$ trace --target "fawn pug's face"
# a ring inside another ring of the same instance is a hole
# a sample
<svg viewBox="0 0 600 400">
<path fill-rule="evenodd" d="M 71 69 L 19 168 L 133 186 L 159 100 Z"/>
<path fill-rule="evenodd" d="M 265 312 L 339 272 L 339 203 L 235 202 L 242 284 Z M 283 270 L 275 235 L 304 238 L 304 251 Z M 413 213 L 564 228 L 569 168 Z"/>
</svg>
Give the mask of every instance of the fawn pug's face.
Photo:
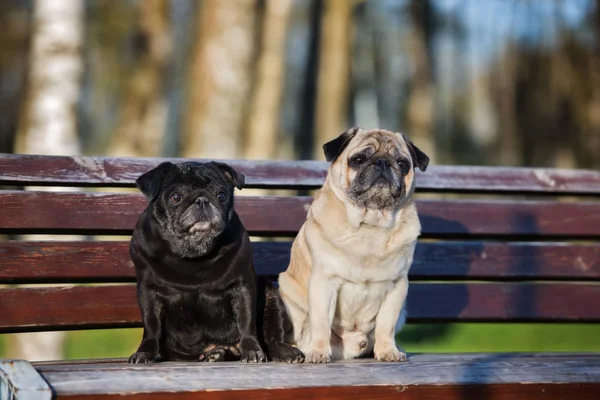
<svg viewBox="0 0 600 400">
<path fill-rule="evenodd" d="M 324 149 L 327 161 L 331 161 L 332 183 L 343 191 L 348 201 L 361 208 L 381 210 L 393 210 L 401 207 L 414 191 L 414 167 L 425 171 L 430 159 L 421 151 L 403 134 L 378 129 L 368 130 L 357 128 L 351 128 L 335 139 L 324 145 Z"/>
</svg>

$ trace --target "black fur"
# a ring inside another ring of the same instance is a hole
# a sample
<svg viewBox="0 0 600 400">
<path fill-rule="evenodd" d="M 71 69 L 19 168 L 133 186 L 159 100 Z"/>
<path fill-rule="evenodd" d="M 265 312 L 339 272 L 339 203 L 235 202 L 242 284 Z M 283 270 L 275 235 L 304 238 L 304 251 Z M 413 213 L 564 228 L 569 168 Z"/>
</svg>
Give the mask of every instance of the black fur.
<svg viewBox="0 0 600 400">
<path fill-rule="evenodd" d="M 233 359 L 252 362 L 266 362 L 265 348 L 272 360 L 291 362 L 303 362 L 303 353 L 282 341 L 290 320 L 276 288 L 259 281 L 260 293 L 257 297 L 257 283 L 252 262 L 252 250 L 248 235 L 233 207 L 233 187 L 243 187 L 244 176 L 223 163 L 185 163 L 177 165 L 164 163 L 139 178 L 136 183 L 150 201 L 137 223 L 130 245 L 130 253 L 136 269 L 139 305 L 141 309 L 144 328 L 142 341 L 137 351 L 129 359 L 129 363 L 143 363 L 164 360 L 186 360 L 219 361 Z M 257 317 L 262 329 L 257 332 Z M 257 310 L 257 299 L 262 305 Z"/>
<path fill-rule="evenodd" d="M 416 146 L 412 142 L 407 136 L 403 134 L 403 137 L 408 146 L 412 158 L 413 164 L 416 168 L 418 167 L 421 171 L 425 172 L 428 165 L 430 161 L 429 157 L 424 153 Z"/>
<path fill-rule="evenodd" d="M 360 128 L 351 128 L 344 132 L 335 139 L 323 145 L 324 154 L 327 162 L 334 162 L 357 133 Z"/>
</svg>

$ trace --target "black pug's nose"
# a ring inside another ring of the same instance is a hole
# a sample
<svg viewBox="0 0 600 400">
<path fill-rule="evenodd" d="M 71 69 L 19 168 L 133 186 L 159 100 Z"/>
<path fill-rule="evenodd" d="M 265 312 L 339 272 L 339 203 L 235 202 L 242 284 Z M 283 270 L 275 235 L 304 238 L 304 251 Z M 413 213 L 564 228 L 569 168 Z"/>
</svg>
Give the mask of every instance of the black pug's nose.
<svg viewBox="0 0 600 400">
<path fill-rule="evenodd" d="M 208 199 L 205 197 L 200 197 L 196 199 L 196 203 L 202 210 L 206 209 L 209 203 Z"/>
<path fill-rule="evenodd" d="M 385 158 L 380 158 L 376 160 L 375 163 L 379 168 L 384 169 L 388 168 L 390 165 L 389 161 Z"/>
</svg>

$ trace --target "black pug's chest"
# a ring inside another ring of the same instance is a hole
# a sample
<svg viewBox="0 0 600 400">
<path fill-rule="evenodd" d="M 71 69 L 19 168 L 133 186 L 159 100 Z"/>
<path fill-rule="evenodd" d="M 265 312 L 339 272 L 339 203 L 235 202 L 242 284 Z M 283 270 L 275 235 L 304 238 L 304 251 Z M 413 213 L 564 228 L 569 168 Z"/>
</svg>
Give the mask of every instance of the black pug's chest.
<svg viewBox="0 0 600 400">
<path fill-rule="evenodd" d="M 164 318 L 165 326 L 165 344 L 169 359 L 195 359 L 207 349 L 215 345 L 230 346 L 236 346 L 239 342 L 241 337 L 240 330 L 234 313 L 232 296 L 228 291 L 218 292 L 188 291 L 169 296 Z"/>
</svg>

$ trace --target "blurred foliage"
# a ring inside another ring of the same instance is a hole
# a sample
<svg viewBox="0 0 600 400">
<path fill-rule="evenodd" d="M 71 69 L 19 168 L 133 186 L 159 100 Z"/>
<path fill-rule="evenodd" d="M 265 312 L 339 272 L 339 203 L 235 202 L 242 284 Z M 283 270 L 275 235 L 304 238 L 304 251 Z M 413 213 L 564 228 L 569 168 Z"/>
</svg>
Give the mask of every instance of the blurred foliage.
<svg viewBox="0 0 600 400">
<path fill-rule="evenodd" d="M 432 352 L 442 353 L 465 352 L 576 352 L 600 352 L 600 324 L 528 323 L 451 323 L 449 324 L 408 324 L 397 338 L 398 343 L 409 353 Z M 142 329 L 115 329 L 109 330 L 75 331 L 67 333 L 65 345 L 65 359 L 108 358 L 125 358 L 132 354 L 140 343 Z M 0 359 L 6 354 L 6 340 L 9 335 L 0 335 Z"/>
<path fill-rule="evenodd" d="M 376 0 L 339 2 L 327 0 L 226 0 L 222 1 L 168 0 L 90 0 L 85 2 L 85 45 L 81 53 L 85 66 L 77 117 L 84 154 L 107 154 L 271 158 L 321 158 L 320 144 L 351 125 L 406 131 L 439 164 L 523 165 L 600 168 L 600 0 L 487 0 Z M 25 76 L 33 1 L 10 0 L 0 4 L 0 18 L 6 28 L 0 43 L 0 144 L 2 151 L 10 151 L 26 84 Z"/>
</svg>

